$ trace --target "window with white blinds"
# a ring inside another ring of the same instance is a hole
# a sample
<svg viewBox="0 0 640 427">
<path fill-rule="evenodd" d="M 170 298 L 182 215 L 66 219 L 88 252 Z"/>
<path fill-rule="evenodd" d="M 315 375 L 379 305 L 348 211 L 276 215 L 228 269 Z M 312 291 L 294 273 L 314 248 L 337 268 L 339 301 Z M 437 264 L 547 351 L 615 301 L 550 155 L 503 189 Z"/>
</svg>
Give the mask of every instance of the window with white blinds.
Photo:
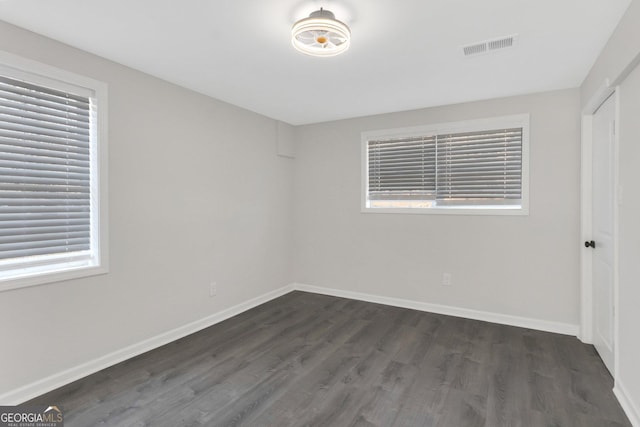
<svg viewBox="0 0 640 427">
<path fill-rule="evenodd" d="M 14 288 L 12 281 L 19 280 L 28 284 L 50 281 L 44 276 L 100 266 L 100 209 L 98 165 L 97 96 L 96 90 L 2 65 L 0 69 L 0 290 Z"/>
<path fill-rule="evenodd" d="M 512 116 L 504 118 L 408 129 L 363 133 L 363 156 L 364 174 L 363 209 L 386 211 L 434 211 L 439 209 L 443 212 L 462 211 L 466 213 L 485 213 L 492 210 L 504 213 L 526 213 L 527 202 L 528 140 L 528 116 Z"/>
</svg>

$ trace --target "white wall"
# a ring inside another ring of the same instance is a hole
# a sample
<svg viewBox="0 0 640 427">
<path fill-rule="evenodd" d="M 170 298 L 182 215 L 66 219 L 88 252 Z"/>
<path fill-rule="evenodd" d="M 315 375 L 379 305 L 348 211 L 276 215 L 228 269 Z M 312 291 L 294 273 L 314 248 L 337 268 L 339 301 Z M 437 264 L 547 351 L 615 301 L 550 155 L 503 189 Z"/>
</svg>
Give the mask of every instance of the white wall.
<svg viewBox="0 0 640 427">
<path fill-rule="evenodd" d="M 620 84 L 619 157 L 619 182 L 623 190 L 623 197 L 619 207 L 619 297 L 617 305 L 619 321 L 618 340 L 618 361 L 615 390 L 634 426 L 640 426 L 640 337 L 638 333 L 640 322 L 640 312 L 637 307 L 640 302 L 640 202 L 637 196 L 640 192 L 640 108 L 640 26 L 640 1 L 634 0 L 594 65 L 582 86 L 582 105 L 587 105 L 607 78 L 611 82 Z"/>
<path fill-rule="evenodd" d="M 294 239 L 294 279 L 300 283 L 382 296 L 542 320 L 575 327 L 579 321 L 579 185 L 580 133 L 579 91 L 575 89 L 390 114 L 297 127 L 294 197 L 295 222 Z M 531 122 L 530 155 L 530 216 L 512 216 L 412 215 L 360 213 L 361 174 L 360 133 L 364 131 L 500 116 L 530 112 Z M 452 273 L 453 285 L 445 288 L 440 284 L 443 272 Z"/>
<path fill-rule="evenodd" d="M 581 87 L 582 105 L 586 104 L 607 79 L 612 83 L 626 75 L 634 65 L 634 61 L 639 58 L 640 52 L 640 1 L 633 0 L 617 27 L 586 77 Z"/>
<path fill-rule="evenodd" d="M 0 49 L 106 82 L 109 86 L 109 151 L 110 271 L 107 275 L 9 291 L 0 293 L 0 395 L 217 312 L 290 283 L 292 159 L 277 156 L 276 121 L 212 99 L 23 30 L 0 21 Z M 208 284 L 212 279 L 218 282 L 218 296 L 210 298 Z"/>
<path fill-rule="evenodd" d="M 619 177 L 623 190 L 623 198 L 619 210 L 619 268 L 619 346 L 618 387 L 622 387 L 634 408 L 636 423 L 640 422 L 640 337 L 638 333 L 638 325 L 640 325 L 640 312 L 638 308 L 640 301 L 640 221 L 640 200 L 637 196 L 640 192 L 640 172 L 638 168 L 640 161 L 640 101 L 640 67 L 636 67 L 620 87 L 620 164 Z"/>
</svg>

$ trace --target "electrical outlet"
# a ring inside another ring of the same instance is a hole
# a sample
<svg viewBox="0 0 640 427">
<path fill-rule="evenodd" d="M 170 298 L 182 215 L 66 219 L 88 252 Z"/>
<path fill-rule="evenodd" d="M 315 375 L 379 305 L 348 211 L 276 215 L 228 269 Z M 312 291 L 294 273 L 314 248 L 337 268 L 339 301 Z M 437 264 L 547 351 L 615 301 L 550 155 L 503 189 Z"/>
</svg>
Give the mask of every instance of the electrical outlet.
<svg viewBox="0 0 640 427">
<path fill-rule="evenodd" d="M 213 297 L 217 295 L 217 283 L 215 282 L 211 282 L 210 285 L 210 297 Z"/>
<path fill-rule="evenodd" d="M 443 273 L 442 280 L 442 285 L 445 286 L 451 286 L 452 282 L 452 277 L 451 273 Z"/>
</svg>

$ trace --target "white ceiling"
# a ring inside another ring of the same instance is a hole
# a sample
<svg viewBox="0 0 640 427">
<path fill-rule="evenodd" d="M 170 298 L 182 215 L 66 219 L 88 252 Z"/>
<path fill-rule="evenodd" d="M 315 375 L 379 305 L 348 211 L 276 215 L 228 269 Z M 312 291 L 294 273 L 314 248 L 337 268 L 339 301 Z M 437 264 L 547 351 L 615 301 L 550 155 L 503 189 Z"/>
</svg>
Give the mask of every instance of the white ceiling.
<svg viewBox="0 0 640 427">
<path fill-rule="evenodd" d="M 580 86 L 631 0 L 277 0 L 0 0 L 0 19 L 216 98 L 294 125 L 304 124 L 520 94 Z M 315 58 L 298 53 L 290 44 L 290 29 L 293 23 L 321 6 L 332 11 L 352 28 L 352 43 L 349 51 L 339 57 Z M 518 47 L 465 59 L 460 46 L 518 33 Z"/>
</svg>

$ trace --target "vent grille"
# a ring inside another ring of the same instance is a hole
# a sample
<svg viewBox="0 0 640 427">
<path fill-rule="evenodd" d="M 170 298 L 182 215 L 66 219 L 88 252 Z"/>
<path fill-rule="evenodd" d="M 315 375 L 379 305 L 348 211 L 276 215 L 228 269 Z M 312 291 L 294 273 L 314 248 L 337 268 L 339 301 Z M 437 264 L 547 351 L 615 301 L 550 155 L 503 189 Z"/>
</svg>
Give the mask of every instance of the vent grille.
<svg viewBox="0 0 640 427">
<path fill-rule="evenodd" d="M 487 44 L 485 43 L 482 43 L 478 44 L 470 45 L 463 47 L 465 56 L 473 55 L 477 54 L 484 53 L 487 51 Z"/>
<path fill-rule="evenodd" d="M 508 37 L 502 39 L 490 41 L 487 44 L 488 46 L 488 50 L 492 50 L 501 49 L 505 48 L 512 47 L 514 42 L 514 38 L 512 37 Z"/>
<path fill-rule="evenodd" d="M 464 46 L 463 47 L 463 51 L 465 56 L 470 56 L 487 53 L 498 50 L 514 47 L 516 43 L 517 39 L 517 35 L 512 35 L 510 36 L 503 37 L 496 39 L 488 40 Z"/>
</svg>

